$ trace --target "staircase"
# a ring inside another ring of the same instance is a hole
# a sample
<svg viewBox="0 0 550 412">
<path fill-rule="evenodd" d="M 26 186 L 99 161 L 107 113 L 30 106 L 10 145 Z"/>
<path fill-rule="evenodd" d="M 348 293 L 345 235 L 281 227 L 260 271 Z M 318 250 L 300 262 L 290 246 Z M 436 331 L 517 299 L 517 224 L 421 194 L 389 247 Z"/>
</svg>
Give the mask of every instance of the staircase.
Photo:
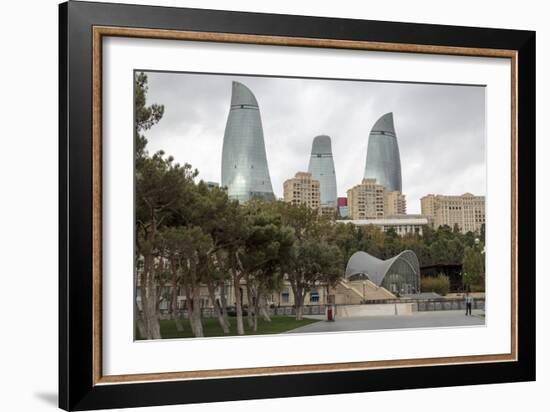
<svg viewBox="0 0 550 412">
<path fill-rule="evenodd" d="M 377 300 L 392 299 L 396 297 L 386 289 L 378 286 L 369 280 L 351 282 L 345 279 L 340 281 L 336 288 L 337 290 L 337 295 L 344 295 L 342 296 L 338 296 L 344 300 L 337 303 L 356 304 L 363 302 L 363 300 Z M 363 289 L 363 281 L 364 283 L 364 292 Z"/>
</svg>

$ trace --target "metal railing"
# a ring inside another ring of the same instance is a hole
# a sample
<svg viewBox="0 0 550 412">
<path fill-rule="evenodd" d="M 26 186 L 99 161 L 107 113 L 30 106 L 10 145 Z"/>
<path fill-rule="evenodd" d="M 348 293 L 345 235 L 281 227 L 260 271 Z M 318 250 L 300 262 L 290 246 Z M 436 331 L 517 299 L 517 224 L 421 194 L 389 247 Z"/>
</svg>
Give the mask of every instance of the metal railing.
<svg viewBox="0 0 550 412">
<path fill-rule="evenodd" d="M 397 299 L 369 300 L 362 304 L 385 304 L 408 303 L 413 304 L 413 312 L 439 311 L 456 310 L 465 310 L 466 304 L 463 298 L 451 298 L 407 299 Z M 293 316 L 297 313 L 294 306 L 274 306 L 267 308 L 270 316 Z M 303 315 L 324 315 L 329 305 L 323 304 L 305 305 L 303 308 Z M 474 298 L 472 304 L 472 310 L 485 310 L 485 298 Z M 216 315 L 214 308 L 204 307 L 201 310 L 201 318 L 214 318 Z M 181 318 L 188 318 L 187 309 L 177 309 L 177 316 Z M 160 309 L 161 319 L 165 319 L 169 317 L 169 311 L 166 309 Z M 234 307 L 227 308 L 231 318 L 235 316 Z M 243 307 L 243 316 L 247 315 L 247 307 Z M 336 306 L 349 306 L 353 304 L 338 304 Z"/>
</svg>

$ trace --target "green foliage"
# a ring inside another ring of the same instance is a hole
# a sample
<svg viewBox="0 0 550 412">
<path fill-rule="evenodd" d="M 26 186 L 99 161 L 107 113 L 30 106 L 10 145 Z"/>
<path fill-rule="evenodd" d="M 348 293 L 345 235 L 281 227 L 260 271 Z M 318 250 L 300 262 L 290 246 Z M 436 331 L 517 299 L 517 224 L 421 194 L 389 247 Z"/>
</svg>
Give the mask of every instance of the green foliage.
<svg viewBox="0 0 550 412">
<path fill-rule="evenodd" d="M 162 260 L 156 259 L 159 239 L 157 234 L 163 222 L 169 215 L 169 211 L 176 207 L 181 198 L 186 192 L 183 188 L 185 182 L 189 182 L 188 168 L 173 164 L 172 157 L 164 158 L 164 153 L 160 152 L 150 157 L 145 148 L 147 141 L 142 132 L 149 129 L 162 118 L 164 108 L 158 105 L 146 106 L 147 76 L 142 73 L 135 78 L 135 113 L 134 136 L 136 144 L 135 164 L 136 192 L 136 258 L 143 258 L 143 270 L 141 276 L 141 292 L 142 316 L 137 322 L 146 338 L 160 338 L 160 330 L 156 312 L 157 286 L 160 280 L 165 278 L 166 273 L 165 266 Z"/>
<path fill-rule="evenodd" d="M 436 277 L 429 277 L 429 276 L 421 278 L 421 292 L 433 292 L 443 296 L 447 295 L 449 291 L 450 287 L 450 282 L 448 277 L 443 274 L 440 274 Z"/>
<path fill-rule="evenodd" d="M 415 234 L 407 234 L 399 237 L 392 228 L 384 233 L 374 226 L 356 226 L 349 224 L 335 225 L 328 237 L 331 242 L 339 247 L 346 263 L 354 252 L 361 250 L 379 258 L 386 259 L 390 258 L 404 250 L 412 250 L 418 257 L 420 266 L 424 266 L 440 264 L 446 264 L 460 265 L 463 261 L 465 246 L 475 246 L 476 235 L 470 232 L 465 234 L 451 230 L 447 225 L 434 230 L 429 227 L 423 227 L 423 235 Z M 481 241 L 477 248 L 482 249 L 483 245 Z"/>
<path fill-rule="evenodd" d="M 241 228 L 246 230 L 243 246 L 239 249 L 242 268 L 246 273 L 248 280 L 258 294 L 279 289 L 284 275 L 282 268 L 283 263 L 289 259 L 296 238 L 292 229 L 282 223 L 281 215 L 277 213 L 272 204 L 258 200 L 254 200 L 241 207 L 244 218 Z"/>
<path fill-rule="evenodd" d="M 470 247 L 469 246 L 464 249 L 463 268 L 463 279 L 465 287 L 470 288 L 484 285 L 485 281 L 484 276 L 484 256 L 479 246 Z"/>
<path fill-rule="evenodd" d="M 310 239 L 297 241 L 294 245 L 291 256 L 284 264 L 284 268 L 288 273 L 291 281 L 295 280 L 307 291 L 321 283 L 332 285 L 343 275 L 343 262 L 341 253 L 337 246 L 331 245 L 324 240 Z"/>
<path fill-rule="evenodd" d="M 312 289 L 320 285 L 334 285 L 342 276 L 345 263 L 340 248 L 332 242 L 335 236 L 335 225 L 315 211 L 303 205 L 297 206 L 282 202 L 276 202 L 269 207 L 279 218 L 282 224 L 291 230 L 293 241 L 289 243 L 279 264 L 281 272 L 287 275 L 292 287 L 297 309 L 302 308 L 306 294 Z M 301 316 L 297 310 L 297 319 Z"/>
<path fill-rule="evenodd" d="M 147 75 L 141 71 L 140 73 L 136 74 L 134 92 L 134 122 L 135 120 L 134 134 L 136 145 L 136 159 L 138 160 L 146 156 L 146 147 L 147 141 L 143 132 L 150 129 L 154 125 L 160 121 L 164 113 L 164 105 L 153 104 L 150 106 L 146 106 L 146 96 L 148 89 L 148 82 Z"/>
<path fill-rule="evenodd" d="M 470 285 L 468 290 L 473 293 L 484 292 L 485 292 L 485 286 L 484 282 L 480 282 L 482 283 Z"/>
</svg>

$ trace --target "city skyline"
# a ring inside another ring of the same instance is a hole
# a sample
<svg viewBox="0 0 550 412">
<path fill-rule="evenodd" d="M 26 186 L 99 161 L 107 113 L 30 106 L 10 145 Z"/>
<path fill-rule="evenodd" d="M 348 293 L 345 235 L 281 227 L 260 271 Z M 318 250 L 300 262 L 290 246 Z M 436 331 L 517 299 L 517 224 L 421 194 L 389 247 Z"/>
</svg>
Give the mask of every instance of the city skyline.
<svg viewBox="0 0 550 412">
<path fill-rule="evenodd" d="M 229 109 L 232 81 L 241 82 L 255 94 L 261 112 L 267 159 L 274 194 L 278 199 L 283 197 L 283 182 L 299 171 L 307 171 L 313 137 L 325 134 L 331 136 L 338 191 L 337 196 L 345 196 L 348 189 L 361 182 L 364 170 L 369 134 L 377 120 L 386 113 L 393 112 L 400 147 L 403 176 L 402 192 L 407 196 L 408 213 L 420 213 L 420 198 L 428 193 L 459 194 L 469 192 L 485 196 L 485 107 L 484 88 L 477 86 L 455 86 L 331 80 L 298 79 L 149 72 L 149 85 L 148 103 L 165 104 L 165 116 L 159 126 L 147 132 L 150 151 L 163 149 L 181 163 L 189 163 L 199 170 L 199 178 L 209 181 L 221 182 L 220 170 L 224 132 Z"/>
</svg>

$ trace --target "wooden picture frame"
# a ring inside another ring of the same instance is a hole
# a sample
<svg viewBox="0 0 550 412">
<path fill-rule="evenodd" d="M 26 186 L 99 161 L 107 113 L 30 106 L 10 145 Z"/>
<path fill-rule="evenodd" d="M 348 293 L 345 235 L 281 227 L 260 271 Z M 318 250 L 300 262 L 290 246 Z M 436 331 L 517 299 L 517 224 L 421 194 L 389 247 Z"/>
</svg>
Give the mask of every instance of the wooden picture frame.
<svg viewBox="0 0 550 412">
<path fill-rule="evenodd" d="M 68 410 L 78 410 L 328 394 L 535 380 L 535 61 L 535 32 L 524 31 L 371 21 L 98 3 L 72 2 L 60 4 L 59 49 L 60 123 L 59 164 L 60 205 L 59 286 L 59 407 Z M 306 47 L 503 58 L 510 59 L 512 69 L 510 118 L 512 134 L 511 180 L 512 184 L 511 219 L 512 237 L 511 352 L 506 354 L 285 366 L 107 376 L 102 374 L 102 182 L 106 177 L 102 175 L 102 39 L 108 36 L 119 37 Z"/>
</svg>

